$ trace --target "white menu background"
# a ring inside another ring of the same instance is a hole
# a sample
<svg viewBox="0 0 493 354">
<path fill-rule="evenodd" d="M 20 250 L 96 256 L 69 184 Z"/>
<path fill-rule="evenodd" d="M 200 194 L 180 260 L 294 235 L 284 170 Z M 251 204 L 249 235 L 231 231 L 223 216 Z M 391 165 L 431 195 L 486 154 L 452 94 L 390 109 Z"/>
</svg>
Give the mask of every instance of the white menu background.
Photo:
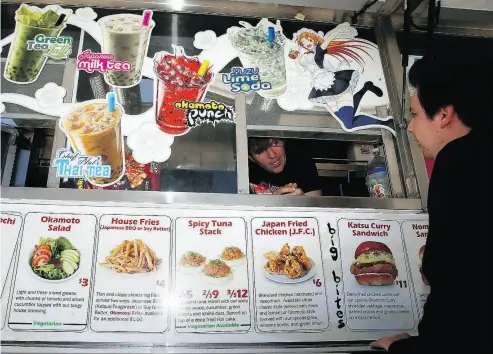
<svg viewBox="0 0 493 354">
<path fill-rule="evenodd" d="M 338 223 L 342 260 L 342 269 L 346 307 L 347 324 L 351 330 L 408 330 L 415 327 L 414 315 L 414 311 L 411 300 L 412 285 L 409 279 L 407 265 L 405 258 L 399 223 L 395 221 L 373 220 L 340 219 Z M 383 243 L 391 250 L 399 273 L 393 285 L 379 286 L 366 286 L 358 284 L 350 270 L 354 257 L 356 248 L 364 241 L 375 241 Z M 386 236 L 355 236 L 353 232 L 387 232 Z M 357 224 L 368 225 L 368 228 L 351 227 Z"/>
<path fill-rule="evenodd" d="M 165 216 L 148 215 L 144 216 L 126 215 L 103 215 L 100 219 L 98 238 L 98 247 L 91 317 L 91 329 L 95 331 L 132 332 L 163 332 L 167 330 L 169 322 L 168 318 L 170 279 L 170 233 L 171 219 Z M 125 240 L 131 241 L 140 239 L 162 260 L 156 272 L 129 274 L 118 273 L 100 265 L 115 247 L 119 245 Z M 131 222 L 131 225 L 112 223 L 112 218 Z M 113 308 L 97 308 L 96 304 L 108 305 Z M 105 228 L 118 225 L 125 230 Z M 145 315 L 154 312 L 162 312 L 162 315 Z M 117 307 L 129 305 L 130 309 Z M 95 299 L 107 301 L 97 303 Z"/>
<path fill-rule="evenodd" d="M 428 232 L 428 222 L 424 221 L 404 221 L 402 224 L 402 230 L 404 237 L 408 258 L 411 265 L 410 269 L 416 295 L 420 318 L 423 313 L 423 307 L 430 291 L 430 286 L 425 284 L 422 279 L 419 269 L 420 260 L 419 257 L 419 249 L 426 244 Z"/>
<path fill-rule="evenodd" d="M 318 224 L 316 218 L 252 218 L 252 239 L 254 252 L 254 264 L 256 323 L 258 330 L 270 332 L 295 331 L 318 331 L 327 329 L 329 325 L 326 294 Z M 312 276 L 307 276 L 303 282 L 293 283 L 282 283 L 271 280 L 266 277 L 267 272 L 264 268 L 267 261 L 263 254 L 273 251 L 278 253 L 287 242 L 291 249 L 295 246 L 303 246 L 308 257 L 313 261 Z M 285 230 L 289 235 L 258 235 L 261 229 L 268 230 L 270 227 L 263 227 L 267 223 L 284 223 L 287 227 L 274 227 L 275 232 Z M 298 301 L 290 304 L 295 306 L 302 305 L 302 307 L 296 307 L 286 308 L 287 303 L 283 301 L 283 296 L 273 297 L 261 297 L 260 294 L 291 294 L 290 299 Z M 314 234 L 293 235 L 289 236 L 290 230 L 300 230 L 298 229 L 314 231 Z M 269 312 L 273 313 L 281 310 L 282 316 L 276 315 L 270 316 Z M 307 222 L 307 226 L 299 227 L 296 222 L 302 223 Z M 270 311 L 265 315 L 261 315 L 259 311 Z M 265 320 L 270 317 L 275 317 L 275 321 Z M 315 307 L 304 307 L 304 303 Z M 259 321 L 260 316 L 265 316 L 264 320 Z M 316 313 L 311 313 L 310 309 L 314 309 Z"/>
<path fill-rule="evenodd" d="M 91 272 L 94 249 L 94 243 L 96 228 L 96 219 L 95 215 L 73 214 L 37 213 L 28 213 L 25 217 L 25 221 L 20 246 L 20 251 L 16 274 L 8 325 L 11 329 L 24 330 L 31 330 L 76 331 L 85 329 L 87 325 L 89 294 L 90 294 Z M 80 253 L 80 260 L 79 269 L 71 276 L 65 279 L 57 281 L 46 280 L 36 275 L 31 269 L 30 261 L 35 248 L 39 243 L 41 237 L 45 238 L 50 237 L 55 239 L 61 236 L 66 237 Z M 63 224 L 64 226 L 71 225 L 71 231 L 49 231 L 50 225 L 58 226 L 62 224 L 52 222 L 42 222 L 42 217 L 61 218 L 78 218 L 80 223 Z M 64 307 L 54 307 L 59 301 L 46 300 L 47 297 L 59 298 L 60 294 L 53 295 L 49 292 L 60 292 L 67 301 L 62 302 Z M 75 293 L 74 297 L 66 294 L 68 293 Z M 28 310 L 25 312 L 19 312 L 15 310 Z M 71 300 L 77 298 L 83 301 Z M 25 305 L 30 303 L 35 305 Z"/>
</svg>

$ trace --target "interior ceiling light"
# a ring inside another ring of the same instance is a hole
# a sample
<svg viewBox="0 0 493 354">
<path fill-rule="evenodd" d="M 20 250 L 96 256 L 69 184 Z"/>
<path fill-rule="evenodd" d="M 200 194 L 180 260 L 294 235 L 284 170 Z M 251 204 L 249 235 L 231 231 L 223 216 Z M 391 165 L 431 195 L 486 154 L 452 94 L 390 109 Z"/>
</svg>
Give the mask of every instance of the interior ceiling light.
<svg viewBox="0 0 493 354">
<path fill-rule="evenodd" d="M 171 6 L 173 10 L 177 11 L 181 11 L 183 9 L 184 5 L 184 0 L 171 0 L 170 3 Z"/>
</svg>

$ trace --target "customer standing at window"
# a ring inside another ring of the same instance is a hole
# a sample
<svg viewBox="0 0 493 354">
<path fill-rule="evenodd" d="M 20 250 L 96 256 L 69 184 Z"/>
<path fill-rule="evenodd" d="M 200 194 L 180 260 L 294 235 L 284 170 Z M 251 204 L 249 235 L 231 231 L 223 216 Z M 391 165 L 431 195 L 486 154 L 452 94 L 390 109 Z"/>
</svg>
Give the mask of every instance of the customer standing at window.
<svg viewBox="0 0 493 354">
<path fill-rule="evenodd" d="M 372 347 L 385 349 L 392 353 L 482 353 L 491 350 L 491 343 L 485 343 L 490 340 L 492 292 L 486 289 L 491 280 L 491 243 L 492 229 L 487 225 L 491 219 L 492 188 L 491 153 L 493 111 L 491 105 L 493 100 L 492 83 L 493 60 L 485 47 L 480 53 L 474 53 L 469 49 L 462 54 L 458 51 L 434 56 L 425 56 L 413 65 L 409 74 L 410 83 L 415 89 L 410 106 L 412 119 L 407 128 L 414 136 L 425 157 L 435 159 L 435 164 L 430 182 L 428 202 L 429 214 L 429 231 L 422 263 L 422 270 L 430 285 L 430 293 L 424 306 L 424 314 L 418 326 L 419 335 L 412 337 L 404 333 L 381 339 L 372 343 Z"/>
</svg>

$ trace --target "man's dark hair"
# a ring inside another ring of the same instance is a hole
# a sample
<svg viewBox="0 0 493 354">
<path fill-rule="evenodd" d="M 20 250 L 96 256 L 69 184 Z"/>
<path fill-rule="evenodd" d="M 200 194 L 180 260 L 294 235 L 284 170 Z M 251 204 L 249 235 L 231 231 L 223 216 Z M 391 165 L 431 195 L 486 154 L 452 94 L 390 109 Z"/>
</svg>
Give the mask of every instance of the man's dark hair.
<svg viewBox="0 0 493 354">
<path fill-rule="evenodd" d="M 283 142 L 283 140 L 279 138 L 261 137 L 252 137 L 248 139 L 248 151 L 249 155 L 260 154 L 264 152 L 275 143 L 279 142 Z"/>
<path fill-rule="evenodd" d="M 427 115 L 431 120 L 441 108 L 452 105 L 460 120 L 468 127 L 482 129 L 490 125 L 493 118 L 491 106 L 493 102 L 493 73 L 493 62 L 491 58 L 491 50 L 485 46 L 484 50 L 472 52 L 465 48 L 459 49 L 455 47 L 454 52 L 442 51 L 438 54 L 422 56 L 411 68 L 409 74 L 409 81 L 411 86 L 417 89 L 418 98 Z"/>
</svg>

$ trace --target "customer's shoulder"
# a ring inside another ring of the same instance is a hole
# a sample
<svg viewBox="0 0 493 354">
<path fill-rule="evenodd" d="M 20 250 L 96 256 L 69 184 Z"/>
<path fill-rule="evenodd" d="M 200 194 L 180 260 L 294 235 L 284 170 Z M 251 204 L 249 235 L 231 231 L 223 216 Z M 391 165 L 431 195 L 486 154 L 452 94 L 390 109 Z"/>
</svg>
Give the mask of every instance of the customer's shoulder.
<svg viewBox="0 0 493 354">
<path fill-rule="evenodd" d="M 470 133 L 462 137 L 456 139 L 452 141 L 445 145 L 439 153 L 436 160 L 437 163 L 450 163 L 455 161 L 462 160 L 472 161 L 480 156 L 485 150 L 481 148 L 485 143 L 484 137 L 480 134 L 476 132 L 471 131 Z"/>
</svg>

